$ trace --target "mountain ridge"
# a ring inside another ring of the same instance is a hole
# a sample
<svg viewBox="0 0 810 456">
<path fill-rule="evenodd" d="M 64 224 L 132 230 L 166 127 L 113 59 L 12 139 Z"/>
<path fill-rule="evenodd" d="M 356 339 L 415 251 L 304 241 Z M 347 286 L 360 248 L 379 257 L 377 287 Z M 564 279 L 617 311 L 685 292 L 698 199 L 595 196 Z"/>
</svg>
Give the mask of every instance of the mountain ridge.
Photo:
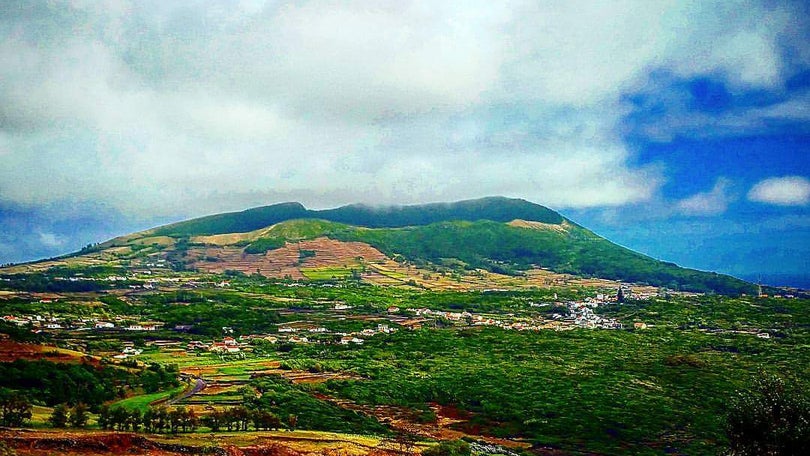
<svg viewBox="0 0 810 456">
<path fill-rule="evenodd" d="M 73 257 L 103 252 L 100 257 L 129 264 L 149 264 L 160 258 L 177 270 L 189 269 L 217 273 L 232 271 L 281 278 L 340 277 L 357 276 L 356 271 L 366 269 L 368 258 L 388 258 L 387 266 L 381 268 L 398 269 L 400 265 L 413 265 L 423 276 L 431 273 L 470 275 L 482 270 L 511 277 L 521 277 L 534 270 L 543 269 L 561 274 L 643 284 L 675 290 L 729 294 L 753 293 L 756 289 L 752 284 L 727 275 L 679 267 L 673 263 L 658 260 L 615 244 L 546 207 L 520 199 L 490 197 L 480 199 L 422 205 L 375 207 L 357 204 L 322 210 L 309 210 L 299 203 L 284 203 L 192 219 L 116 238 L 76 253 Z M 332 271 L 318 273 L 317 268 Z"/>
<path fill-rule="evenodd" d="M 520 199 L 513 199 L 502 197 L 488 197 L 447 203 L 434 203 L 418 205 L 373 206 L 361 204 L 351 204 L 332 209 L 318 210 L 307 209 L 299 202 L 287 202 L 240 211 L 206 216 L 172 224 L 150 230 L 156 235 L 181 236 L 208 235 L 236 232 L 249 232 L 291 219 L 320 219 L 340 223 L 373 228 L 389 228 L 422 225 L 448 220 L 488 220 L 504 222 L 520 219 L 556 224 L 560 224 L 565 218 L 558 213 L 543 206 Z"/>
</svg>

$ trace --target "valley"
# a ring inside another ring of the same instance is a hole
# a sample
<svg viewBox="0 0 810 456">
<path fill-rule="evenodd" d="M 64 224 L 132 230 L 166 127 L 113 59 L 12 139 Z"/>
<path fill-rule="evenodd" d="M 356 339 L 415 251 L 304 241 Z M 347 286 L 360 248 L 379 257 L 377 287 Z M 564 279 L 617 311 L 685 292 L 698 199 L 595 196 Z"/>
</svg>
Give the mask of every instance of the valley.
<svg viewBox="0 0 810 456">
<path fill-rule="evenodd" d="M 507 213 L 501 221 L 455 221 L 405 227 L 371 228 L 320 220 L 294 219 L 242 232 L 217 232 L 209 221 L 175 225 L 117 238 L 64 257 L 0 268 L 0 398 L 17 412 L 4 412 L 0 441 L 20 455 L 63 454 L 182 454 L 447 454 L 459 445 L 478 454 L 528 455 L 717 454 L 729 445 L 725 422 L 737 395 L 761 379 L 776 376 L 805 389 L 810 378 L 810 303 L 803 291 L 758 287 L 726 276 L 683 269 L 625 251 L 565 220 L 527 221 L 529 214 Z M 573 274 L 577 261 L 598 272 Z M 240 218 L 219 218 L 217 223 L 231 228 Z M 580 242 L 596 246 L 596 253 L 585 251 Z M 521 250 L 524 242 L 534 243 L 531 251 Z"/>
</svg>

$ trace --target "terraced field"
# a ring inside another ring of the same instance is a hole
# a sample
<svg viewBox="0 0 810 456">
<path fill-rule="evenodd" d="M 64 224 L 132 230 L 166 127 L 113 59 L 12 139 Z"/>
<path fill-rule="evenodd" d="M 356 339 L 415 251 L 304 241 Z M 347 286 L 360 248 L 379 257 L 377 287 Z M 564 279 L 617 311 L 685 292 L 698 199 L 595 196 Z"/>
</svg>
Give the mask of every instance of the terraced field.
<svg viewBox="0 0 810 456">
<path fill-rule="evenodd" d="M 386 256 L 369 245 L 358 242 L 344 242 L 322 237 L 314 239 L 288 243 L 283 247 L 269 251 L 264 254 L 248 254 L 238 247 L 211 247 L 189 250 L 189 256 L 193 267 L 206 272 L 221 273 L 227 270 L 238 271 L 248 274 L 258 273 L 267 277 L 300 279 L 308 278 L 305 271 L 314 276 L 314 280 L 328 279 L 336 273 L 344 277 L 351 268 L 359 268 L 362 263 L 385 261 Z M 302 256 L 302 252 L 312 252 L 311 256 Z M 319 270 L 325 270 L 324 274 L 319 274 Z"/>
</svg>

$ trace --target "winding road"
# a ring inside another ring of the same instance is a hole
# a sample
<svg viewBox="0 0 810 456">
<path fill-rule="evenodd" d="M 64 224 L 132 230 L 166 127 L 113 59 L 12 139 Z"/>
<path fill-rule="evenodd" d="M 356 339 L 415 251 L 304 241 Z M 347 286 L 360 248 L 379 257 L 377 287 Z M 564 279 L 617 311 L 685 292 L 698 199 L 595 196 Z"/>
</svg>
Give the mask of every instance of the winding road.
<svg viewBox="0 0 810 456">
<path fill-rule="evenodd" d="M 194 385 L 191 390 L 185 392 L 179 396 L 166 402 L 166 405 L 172 406 L 177 402 L 181 401 L 198 393 L 204 389 L 207 385 L 205 381 L 201 377 L 197 377 Z"/>
</svg>

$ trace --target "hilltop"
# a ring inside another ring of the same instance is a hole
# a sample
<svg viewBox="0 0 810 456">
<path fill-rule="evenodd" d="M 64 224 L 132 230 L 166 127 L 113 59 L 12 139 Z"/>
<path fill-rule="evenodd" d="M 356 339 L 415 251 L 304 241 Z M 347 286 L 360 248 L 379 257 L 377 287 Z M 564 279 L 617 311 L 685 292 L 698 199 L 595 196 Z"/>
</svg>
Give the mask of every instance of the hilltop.
<svg viewBox="0 0 810 456">
<path fill-rule="evenodd" d="M 285 203 L 193 219 L 113 239 L 73 255 L 101 265 L 124 261 L 130 266 L 159 266 L 219 273 L 234 272 L 297 279 L 337 279 L 349 277 L 383 285 L 401 284 L 426 287 L 478 282 L 481 287 L 519 284 L 521 278 L 529 285 L 548 284 L 560 279 L 556 274 L 636 283 L 676 290 L 733 294 L 754 292 L 752 284 L 729 276 L 679 267 L 672 263 L 660 261 L 614 244 L 546 207 L 523 200 L 497 197 L 450 203 L 381 207 L 354 205 L 325 210 L 309 210 L 299 203 Z"/>
<path fill-rule="evenodd" d="M 285 221 L 296 219 L 319 219 L 351 225 L 373 228 L 390 228 L 425 225 L 448 220 L 464 220 L 468 221 L 487 220 L 501 222 L 522 219 L 554 224 L 560 224 L 565 220 L 561 215 L 543 206 L 519 199 L 512 199 L 501 197 L 489 197 L 452 203 L 439 203 L 405 206 L 385 206 L 375 207 L 359 204 L 355 204 L 327 210 L 308 210 L 302 204 L 295 202 L 284 203 L 245 210 L 240 212 L 227 213 L 208 216 L 168 225 L 154 230 L 154 235 L 181 236 L 208 235 L 252 231 Z"/>
</svg>

